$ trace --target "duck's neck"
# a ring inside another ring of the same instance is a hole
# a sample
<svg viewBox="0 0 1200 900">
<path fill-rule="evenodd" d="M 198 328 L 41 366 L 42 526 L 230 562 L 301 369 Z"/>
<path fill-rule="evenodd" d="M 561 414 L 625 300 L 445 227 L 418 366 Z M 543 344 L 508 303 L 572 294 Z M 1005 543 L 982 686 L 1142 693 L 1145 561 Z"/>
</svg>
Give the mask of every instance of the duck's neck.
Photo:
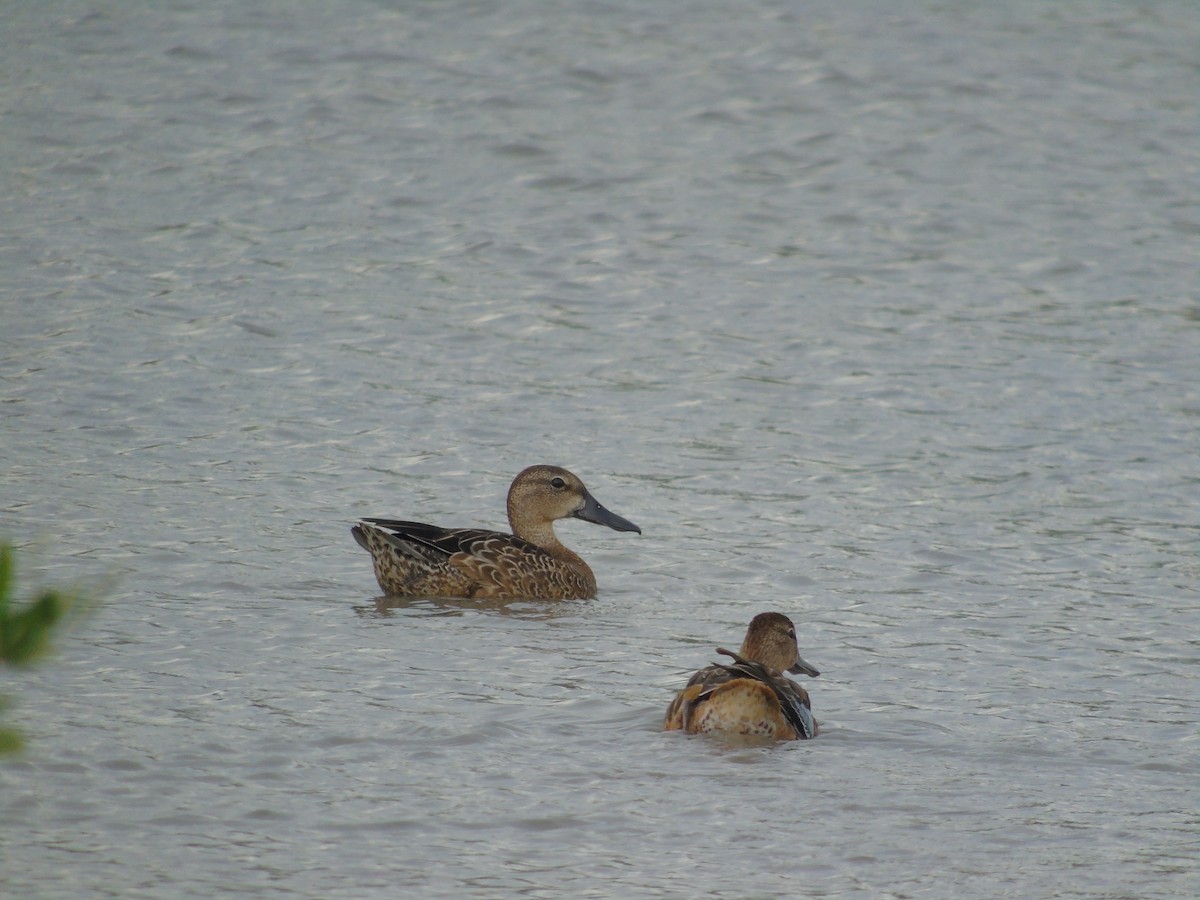
<svg viewBox="0 0 1200 900">
<path fill-rule="evenodd" d="M 510 515 L 510 524 L 515 535 L 538 546 L 555 555 L 566 549 L 557 538 L 551 522 L 540 521 L 527 518 L 523 518 L 518 515 Z"/>
<path fill-rule="evenodd" d="M 555 533 L 552 522 L 521 515 L 510 507 L 508 512 L 510 524 L 514 535 L 538 546 L 554 557 L 570 563 L 588 572 L 587 564 L 575 553 L 560 542 Z"/>
</svg>

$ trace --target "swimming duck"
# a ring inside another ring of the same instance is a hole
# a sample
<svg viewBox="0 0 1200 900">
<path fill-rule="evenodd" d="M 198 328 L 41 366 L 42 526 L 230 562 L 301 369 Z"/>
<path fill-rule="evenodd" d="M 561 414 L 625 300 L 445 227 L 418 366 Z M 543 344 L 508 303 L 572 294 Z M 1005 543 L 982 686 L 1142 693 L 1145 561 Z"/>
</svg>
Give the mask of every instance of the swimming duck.
<svg viewBox="0 0 1200 900">
<path fill-rule="evenodd" d="M 372 555 L 376 577 L 385 593 L 402 596 L 459 597 L 486 599 L 583 599 L 595 597 L 597 587 L 594 573 L 582 558 L 557 540 L 552 522 L 570 516 L 618 530 L 641 533 L 640 527 L 601 506 L 576 475 L 558 466 L 534 465 L 517 474 L 507 495 L 507 512 L 512 534 L 480 529 L 449 529 L 422 523 L 376 518 L 361 519 L 351 530 L 357 542 Z"/>
<path fill-rule="evenodd" d="M 716 663 L 694 674 L 686 686 L 672 701 L 665 717 L 664 730 L 682 730 L 688 733 L 715 733 L 760 736 L 782 740 L 807 739 L 817 736 L 818 724 L 812 715 L 809 695 L 803 687 L 783 675 L 781 671 L 818 677 L 819 672 L 799 656 L 795 627 L 789 617 L 777 612 L 765 612 L 752 618 L 739 654 L 719 647 L 716 651 L 735 660 L 730 664 Z"/>
</svg>

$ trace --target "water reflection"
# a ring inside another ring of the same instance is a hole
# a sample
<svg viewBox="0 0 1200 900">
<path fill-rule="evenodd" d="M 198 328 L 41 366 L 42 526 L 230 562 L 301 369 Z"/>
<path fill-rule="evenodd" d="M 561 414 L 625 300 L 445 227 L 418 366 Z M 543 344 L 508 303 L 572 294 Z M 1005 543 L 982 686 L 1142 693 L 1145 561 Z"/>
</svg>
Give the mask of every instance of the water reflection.
<svg viewBox="0 0 1200 900">
<path fill-rule="evenodd" d="M 437 597 L 412 597 L 381 595 L 376 597 L 371 605 L 356 605 L 352 607 L 358 616 L 368 618 L 391 618 L 396 610 L 424 611 L 431 615 L 452 616 L 461 616 L 471 612 L 494 612 L 502 615 L 537 621 L 544 621 L 556 618 L 568 610 L 575 611 L 578 605 L 589 601 L 543 601 L 526 599 Z"/>
</svg>

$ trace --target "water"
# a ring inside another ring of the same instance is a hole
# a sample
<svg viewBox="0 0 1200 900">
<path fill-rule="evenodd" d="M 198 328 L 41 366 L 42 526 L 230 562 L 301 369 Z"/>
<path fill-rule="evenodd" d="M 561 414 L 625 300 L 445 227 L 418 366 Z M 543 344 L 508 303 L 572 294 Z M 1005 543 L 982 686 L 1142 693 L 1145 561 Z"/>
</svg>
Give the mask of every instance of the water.
<svg viewBox="0 0 1200 900">
<path fill-rule="evenodd" d="M 114 580 L 102 604 L 38 670 L 4 673 L 29 752 L 0 762 L 0 881 L 12 896 L 713 896 L 1191 897 L 1196 891 L 1198 355 L 1195 58 L 1200 19 L 1192 3 L 918 4 L 890 13 L 848 4 L 626 4 L 110 3 L 40 2 L 7 10 L 3 28 L 2 455 L 0 532 L 17 544 L 26 584 Z M 606 506 L 642 525 L 642 537 L 566 522 L 559 533 L 596 568 L 600 598 L 572 604 L 383 603 L 348 525 L 360 514 L 502 528 L 504 491 L 515 472 L 539 460 L 572 467 Z M 727 744 L 658 732 L 671 692 L 767 608 L 797 620 L 822 736 L 778 748 Z"/>
</svg>

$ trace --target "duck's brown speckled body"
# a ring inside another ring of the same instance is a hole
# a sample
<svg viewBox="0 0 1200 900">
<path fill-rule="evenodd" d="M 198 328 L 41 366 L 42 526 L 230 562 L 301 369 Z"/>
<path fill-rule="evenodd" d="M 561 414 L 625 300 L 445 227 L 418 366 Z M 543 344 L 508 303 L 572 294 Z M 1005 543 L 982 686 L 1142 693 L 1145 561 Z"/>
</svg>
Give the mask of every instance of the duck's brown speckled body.
<svg viewBox="0 0 1200 900">
<path fill-rule="evenodd" d="M 757 736 L 785 740 L 813 738 L 818 732 L 818 724 L 812 715 L 809 695 L 803 687 L 783 675 L 783 671 L 815 677 L 820 673 L 800 657 L 793 622 L 781 613 L 770 612 L 757 615 L 751 622 L 739 655 L 719 647 L 717 652 L 733 658 L 733 663 L 712 665 L 695 673 L 670 704 L 664 722 L 664 730 L 682 730 L 688 733 L 714 733 Z"/>
<path fill-rule="evenodd" d="M 507 509 L 512 534 L 479 529 L 449 529 L 422 523 L 388 519 L 365 518 L 351 529 L 356 541 L 371 554 L 377 579 L 384 592 L 395 596 L 460 597 L 487 599 L 578 599 L 595 597 L 597 586 L 593 572 L 580 556 L 564 546 L 556 537 L 552 522 L 572 516 L 622 531 L 641 531 L 635 524 L 608 511 L 595 500 L 579 478 L 564 468 L 539 464 L 525 469 L 515 478 L 508 492 Z"/>
</svg>

